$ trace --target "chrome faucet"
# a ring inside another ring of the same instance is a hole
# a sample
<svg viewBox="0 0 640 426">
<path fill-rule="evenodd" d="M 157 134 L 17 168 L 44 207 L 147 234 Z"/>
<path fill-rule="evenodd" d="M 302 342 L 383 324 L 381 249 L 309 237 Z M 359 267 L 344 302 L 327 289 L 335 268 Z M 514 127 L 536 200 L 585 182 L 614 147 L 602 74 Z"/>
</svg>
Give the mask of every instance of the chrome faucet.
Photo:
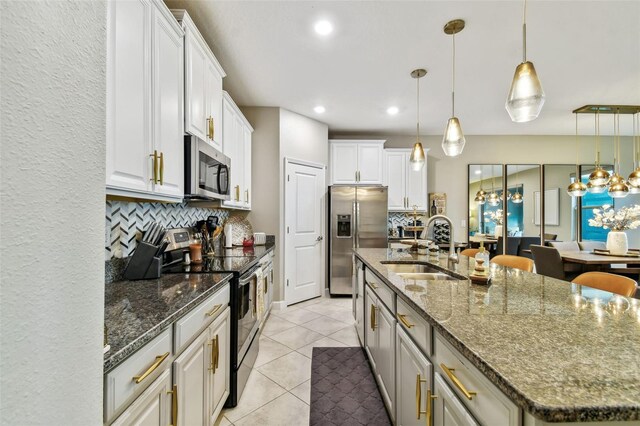
<svg viewBox="0 0 640 426">
<path fill-rule="evenodd" d="M 423 239 L 426 239 L 427 234 L 429 227 L 433 221 L 438 220 L 442 220 L 446 221 L 449 225 L 450 231 L 450 244 L 448 261 L 448 265 L 449 269 L 453 269 L 454 264 L 459 264 L 459 259 L 455 251 L 454 227 L 451 219 L 444 215 L 439 214 L 430 217 L 427 222 L 425 226 L 424 232 Z"/>
</svg>

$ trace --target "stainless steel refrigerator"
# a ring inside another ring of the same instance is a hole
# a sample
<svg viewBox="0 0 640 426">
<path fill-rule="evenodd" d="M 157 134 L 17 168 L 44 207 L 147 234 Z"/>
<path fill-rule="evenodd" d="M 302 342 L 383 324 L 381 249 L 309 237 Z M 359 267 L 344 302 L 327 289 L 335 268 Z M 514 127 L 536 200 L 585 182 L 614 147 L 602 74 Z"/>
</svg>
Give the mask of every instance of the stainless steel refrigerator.
<svg viewBox="0 0 640 426">
<path fill-rule="evenodd" d="M 387 218 L 388 198 L 387 187 L 379 186 L 352 186 L 337 185 L 329 187 L 328 197 L 330 240 L 328 247 L 329 253 L 328 259 L 329 263 L 328 268 L 329 289 L 331 295 L 352 295 L 353 259 L 352 253 L 354 248 L 387 248 L 388 243 Z"/>
</svg>

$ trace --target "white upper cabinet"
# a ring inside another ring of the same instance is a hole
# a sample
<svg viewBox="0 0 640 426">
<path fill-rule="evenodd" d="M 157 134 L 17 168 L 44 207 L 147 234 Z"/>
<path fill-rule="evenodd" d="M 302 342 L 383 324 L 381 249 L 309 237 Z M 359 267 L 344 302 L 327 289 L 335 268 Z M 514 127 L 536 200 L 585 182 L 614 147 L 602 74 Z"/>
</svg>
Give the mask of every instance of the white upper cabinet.
<svg viewBox="0 0 640 426">
<path fill-rule="evenodd" d="M 185 132 L 198 137 L 212 144 L 216 149 L 221 150 L 223 137 L 222 128 L 222 80 L 226 75 L 224 71 L 188 14 L 185 10 L 172 10 L 174 15 L 182 25 L 185 33 L 185 112 L 184 116 Z"/>
<path fill-rule="evenodd" d="M 332 185 L 337 184 L 381 185 L 383 181 L 383 150 L 384 140 L 329 140 L 330 152 L 330 163 L 331 177 L 330 181 Z"/>
<path fill-rule="evenodd" d="M 251 210 L 251 141 L 253 129 L 233 100 L 226 91 L 223 94 L 222 108 L 223 124 L 223 153 L 231 159 L 230 176 L 230 199 L 222 202 L 221 206 L 229 208 Z"/>
<path fill-rule="evenodd" d="M 409 161 L 411 149 L 384 149 L 384 185 L 388 186 L 388 209 L 391 211 L 408 211 L 413 210 L 413 205 L 417 206 L 417 209 L 423 211 L 428 208 L 427 185 L 427 168 L 425 164 L 420 171 L 414 171 Z"/>
<path fill-rule="evenodd" d="M 183 196 L 183 114 L 182 110 L 183 88 L 183 31 L 164 4 L 159 0 L 109 1 L 107 20 L 107 110 L 106 125 L 107 143 L 106 176 L 107 194 L 165 201 L 181 201 Z"/>
</svg>

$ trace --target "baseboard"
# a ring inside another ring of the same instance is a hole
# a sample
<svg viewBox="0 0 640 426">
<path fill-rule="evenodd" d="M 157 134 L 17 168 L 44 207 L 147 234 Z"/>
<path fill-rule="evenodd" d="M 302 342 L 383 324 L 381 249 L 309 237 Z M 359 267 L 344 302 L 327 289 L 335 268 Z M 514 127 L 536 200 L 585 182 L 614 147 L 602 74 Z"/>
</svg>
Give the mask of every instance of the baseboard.
<svg viewBox="0 0 640 426">
<path fill-rule="evenodd" d="M 283 310 L 287 308 L 287 305 L 285 301 L 274 301 L 272 304 L 272 310 Z"/>
</svg>

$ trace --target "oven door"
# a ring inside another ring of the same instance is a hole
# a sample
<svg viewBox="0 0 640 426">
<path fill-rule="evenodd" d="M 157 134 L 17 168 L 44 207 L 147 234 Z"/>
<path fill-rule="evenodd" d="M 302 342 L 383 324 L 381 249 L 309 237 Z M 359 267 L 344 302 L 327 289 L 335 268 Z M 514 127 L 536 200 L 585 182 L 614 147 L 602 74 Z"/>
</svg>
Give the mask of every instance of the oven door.
<svg viewBox="0 0 640 426">
<path fill-rule="evenodd" d="M 256 293 L 257 289 L 257 267 L 250 272 L 240 277 L 238 292 L 238 307 L 237 328 L 238 338 L 237 342 L 238 360 L 238 364 L 241 363 L 253 338 L 257 331 L 259 326 L 257 319 Z"/>
</svg>

